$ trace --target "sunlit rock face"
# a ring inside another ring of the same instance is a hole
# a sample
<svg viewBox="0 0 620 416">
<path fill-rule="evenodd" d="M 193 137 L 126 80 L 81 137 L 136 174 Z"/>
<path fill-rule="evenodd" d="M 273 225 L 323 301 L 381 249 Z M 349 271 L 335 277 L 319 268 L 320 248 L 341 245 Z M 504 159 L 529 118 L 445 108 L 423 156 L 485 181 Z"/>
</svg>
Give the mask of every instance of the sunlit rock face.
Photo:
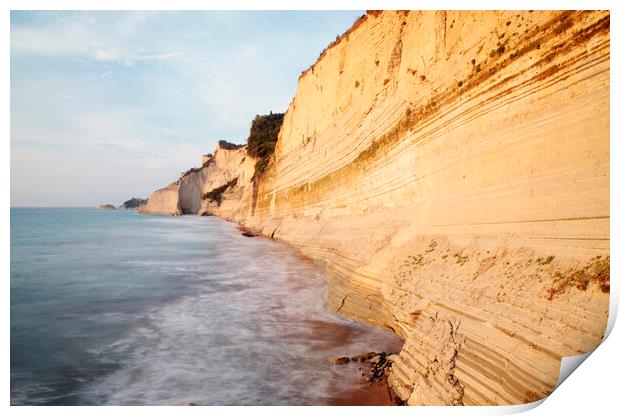
<svg viewBox="0 0 620 416">
<path fill-rule="evenodd" d="M 193 168 L 183 173 L 179 179 L 166 187 L 153 192 L 149 198 L 147 204 L 140 207 L 140 212 L 150 214 L 173 215 L 205 213 L 201 208 L 204 204 L 208 204 L 208 200 L 203 200 L 203 196 L 213 190 L 232 181 L 239 176 L 240 167 L 246 155 L 245 147 L 234 149 L 225 149 L 218 145 L 213 155 L 204 161 L 203 165 L 198 168 Z"/>
<path fill-rule="evenodd" d="M 369 13 L 321 55 L 318 61 L 300 77 L 296 96 L 289 106 L 270 166 L 260 178 L 252 180 L 255 162 L 240 149 L 209 171 L 205 168 L 151 196 L 147 206 L 160 207 L 159 192 L 169 213 L 198 212 L 233 220 L 264 235 L 290 243 L 326 266 L 329 305 L 341 314 L 392 329 L 406 341 L 388 379 L 400 398 L 411 404 L 518 404 L 546 397 L 554 389 L 562 357 L 582 354 L 598 346 L 606 329 L 609 299 L 609 13 L 604 11 L 414 11 Z M 235 180 L 234 185 L 227 187 L 215 199 L 196 200 L 197 196 Z"/>
</svg>

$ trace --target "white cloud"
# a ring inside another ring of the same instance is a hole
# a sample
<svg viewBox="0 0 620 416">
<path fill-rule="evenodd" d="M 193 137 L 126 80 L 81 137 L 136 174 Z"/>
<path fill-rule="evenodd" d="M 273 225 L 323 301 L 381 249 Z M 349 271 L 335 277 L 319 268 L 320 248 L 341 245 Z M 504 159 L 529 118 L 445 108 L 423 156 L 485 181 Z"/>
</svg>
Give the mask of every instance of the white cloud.
<svg viewBox="0 0 620 416">
<path fill-rule="evenodd" d="M 91 48 L 96 47 L 96 42 L 87 38 L 81 25 L 69 24 L 62 30 L 54 26 L 38 27 L 25 27 L 11 28 L 11 54 L 36 55 L 65 55 L 84 54 Z"/>
<path fill-rule="evenodd" d="M 100 74 L 96 74 L 90 75 L 90 78 L 93 79 L 101 79 L 106 78 L 112 74 L 114 72 L 112 71 L 107 71 Z"/>
<path fill-rule="evenodd" d="M 211 31 L 207 30 L 200 30 L 184 35 L 184 39 L 193 40 L 203 38 L 207 37 L 206 36 L 211 34 Z"/>
<path fill-rule="evenodd" d="M 134 66 L 138 63 L 145 63 L 170 59 L 182 55 L 178 52 L 160 53 L 142 53 L 129 50 L 111 49 L 109 50 L 99 50 L 94 52 L 92 56 L 99 61 L 115 63 L 124 66 L 130 67 Z"/>
<path fill-rule="evenodd" d="M 175 51 L 144 50 L 134 45 L 141 43 L 133 38 L 137 29 L 156 15 L 152 13 L 127 13 L 118 18 L 113 20 L 114 29 L 108 28 L 109 23 L 95 18 L 78 15 L 73 17 L 67 16 L 62 16 L 44 25 L 32 26 L 11 26 L 11 55 L 48 56 L 79 56 L 101 62 L 111 63 L 130 67 L 140 63 L 147 63 L 170 59 L 182 55 Z"/>
<path fill-rule="evenodd" d="M 120 51 L 116 50 L 105 50 L 101 51 L 96 51 L 94 54 L 95 59 L 105 61 L 117 61 L 122 59 L 122 55 Z"/>
</svg>

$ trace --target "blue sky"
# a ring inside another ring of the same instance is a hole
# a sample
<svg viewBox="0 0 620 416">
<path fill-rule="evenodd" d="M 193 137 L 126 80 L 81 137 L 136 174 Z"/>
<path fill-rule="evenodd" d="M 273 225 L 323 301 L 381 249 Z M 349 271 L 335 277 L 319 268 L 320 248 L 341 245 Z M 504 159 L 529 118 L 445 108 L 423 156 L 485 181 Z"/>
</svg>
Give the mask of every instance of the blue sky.
<svg viewBox="0 0 620 416">
<path fill-rule="evenodd" d="M 253 115 L 285 110 L 294 95 L 300 72 L 311 65 L 325 46 L 350 27 L 362 11 L 328 12 L 11 12 L 11 206 L 93 206 L 98 202 L 118 204 L 133 196 L 146 197 L 150 192 L 175 180 L 181 171 L 198 165 L 202 154 L 211 152 L 219 139 L 245 143 Z"/>
</svg>

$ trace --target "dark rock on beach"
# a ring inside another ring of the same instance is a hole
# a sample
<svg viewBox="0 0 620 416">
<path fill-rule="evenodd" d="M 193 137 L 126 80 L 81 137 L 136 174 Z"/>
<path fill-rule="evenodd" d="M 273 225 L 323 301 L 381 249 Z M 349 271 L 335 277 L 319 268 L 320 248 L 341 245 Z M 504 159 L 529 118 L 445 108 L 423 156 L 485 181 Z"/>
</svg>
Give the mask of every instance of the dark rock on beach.
<svg viewBox="0 0 620 416">
<path fill-rule="evenodd" d="M 333 365 L 341 365 L 348 364 L 350 361 L 349 357 L 339 357 L 331 360 L 330 363 Z"/>
<path fill-rule="evenodd" d="M 405 403 L 397 397 L 388 385 L 387 379 L 395 354 L 391 354 L 386 352 L 369 352 L 351 357 L 342 357 L 334 358 L 329 362 L 333 365 L 342 365 L 350 363 L 359 363 L 363 366 L 359 368 L 367 384 L 362 390 L 362 394 L 372 394 L 384 397 L 385 402 L 380 404 L 402 405 Z M 349 405 L 355 402 L 353 399 L 345 397 L 339 400 L 335 400 L 333 404 L 340 405 Z"/>
<path fill-rule="evenodd" d="M 254 237 L 258 235 L 246 228 L 242 227 L 240 227 L 239 230 L 241 231 L 241 235 L 242 235 L 246 237 Z"/>
<path fill-rule="evenodd" d="M 352 360 L 355 362 L 365 362 L 370 359 L 376 356 L 377 354 L 374 352 L 369 352 L 362 354 L 352 357 Z"/>
</svg>

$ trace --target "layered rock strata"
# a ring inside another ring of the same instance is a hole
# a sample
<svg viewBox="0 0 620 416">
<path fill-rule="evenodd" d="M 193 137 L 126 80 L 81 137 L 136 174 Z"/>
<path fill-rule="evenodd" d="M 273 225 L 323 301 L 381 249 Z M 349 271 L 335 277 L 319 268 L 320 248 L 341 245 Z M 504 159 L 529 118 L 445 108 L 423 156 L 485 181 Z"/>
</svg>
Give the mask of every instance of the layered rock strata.
<svg viewBox="0 0 620 416">
<path fill-rule="evenodd" d="M 202 200 L 203 195 L 221 186 L 229 183 L 240 175 L 240 167 L 246 156 L 246 148 L 228 149 L 222 147 L 218 144 L 213 155 L 203 160 L 203 165 L 198 168 L 194 168 L 184 172 L 178 180 L 164 188 L 157 190 L 148 198 L 147 203 L 139 207 L 140 213 L 164 215 L 173 215 L 205 213 L 200 207 L 206 202 Z"/>
<path fill-rule="evenodd" d="M 326 266 L 329 305 L 340 314 L 392 329 L 404 339 L 403 349 L 394 361 L 389 381 L 399 396 L 409 404 L 485 405 L 526 403 L 550 395 L 557 380 L 561 358 L 589 352 L 600 343 L 606 327 L 609 299 L 609 13 L 605 11 L 414 11 L 408 12 L 370 12 L 320 55 L 319 60 L 299 78 L 297 94 L 286 112 L 274 156 L 264 175 L 252 181 L 254 161 L 240 149 L 224 157 L 218 149 L 212 171 L 206 166 L 151 196 L 144 212 L 213 214 L 237 222 L 258 233 L 289 243 Z M 213 199 L 201 196 L 234 181 Z"/>
</svg>

